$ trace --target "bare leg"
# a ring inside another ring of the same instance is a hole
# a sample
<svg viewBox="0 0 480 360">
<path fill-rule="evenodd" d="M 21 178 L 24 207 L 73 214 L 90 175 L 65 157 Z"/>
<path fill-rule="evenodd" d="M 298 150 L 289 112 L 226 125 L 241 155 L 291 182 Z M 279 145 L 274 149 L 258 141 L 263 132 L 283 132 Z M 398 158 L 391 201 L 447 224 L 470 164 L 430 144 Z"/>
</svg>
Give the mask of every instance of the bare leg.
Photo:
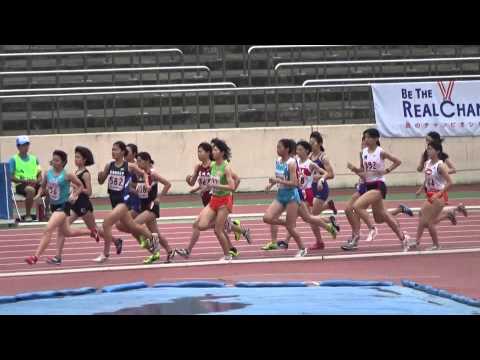
<svg viewBox="0 0 480 360">
<path fill-rule="evenodd" d="M 60 259 L 62 258 L 63 251 L 65 240 L 65 235 L 60 226 L 57 230 L 57 236 L 56 240 L 57 246 L 57 252 L 56 257 Z M 67 224 L 72 224 L 74 221 L 78 219 L 78 215 L 74 214 L 70 216 L 69 216 L 67 220 Z"/>
<path fill-rule="evenodd" d="M 435 199 L 432 204 L 426 201 L 422 207 L 422 214 L 419 220 L 419 224 L 417 229 L 416 241 L 419 245 L 425 228 L 429 228 L 430 233 L 432 236 L 432 230 L 430 229 L 435 227 L 435 219 L 437 219 L 443 208 L 444 203 L 437 199 Z M 438 245 L 438 236 L 434 228 L 432 238 L 434 245 Z"/>
<path fill-rule="evenodd" d="M 305 248 L 300 236 L 296 229 L 296 222 L 298 215 L 298 209 L 299 207 L 297 202 L 291 201 L 286 207 L 286 228 L 287 230 L 291 235 L 294 239 L 297 244 L 298 248 L 302 250 Z"/>
<path fill-rule="evenodd" d="M 385 210 L 384 206 L 383 199 L 378 200 L 372 204 L 372 211 L 376 222 L 379 223 L 385 222 L 397 236 L 403 245 L 404 235 L 397 220 L 389 213 Z"/>
<path fill-rule="evenodd" d="M 221 246 L 223 250 L 225 256 L 228 256 L 231 248 L 231 244 L 228 239 L 225 235 L 224 230 L 225 222 L 229 214 L 229 210 L 225 207 L 221 207 L 223 208 L 218 209 L 216 216 L 215 227 L 214 231 Z"/>
<path fill-rule="evenodd" d="M 31 211 L 33 204 L 33 200 L 36 194 L 36 192 L 34 188 L 30 186 L 26 186 L 25 189 L 25 201 L 26 217 L 30 217 L 31 215 Z"/>
<path fill-rule="evenodd" d="M 359 236 L 360 232 L 360 218 L 356 212 L 355 211 L 353 206 L 355 202 L 359 197 L 360 199 L 360 195 L 357 191 L 356 193 L 352 195 L 352 197 L 347 204 L 345 211 L 345 214 L 350 225 L 352 229 L 352 237 Z M 370 223 L 370 218 L 369 221 Z"/>
<path fill-rule="evenodd" d="M 67 215 L 63 212 L 55 211 L 52 215 L 44 231 L 43 236 L 35 255 L 37 258 L 42 255 L 48 246 L 51 240 L 54 231 L 61 226 L 64 221 L 66 221 Z"/>
</svg>

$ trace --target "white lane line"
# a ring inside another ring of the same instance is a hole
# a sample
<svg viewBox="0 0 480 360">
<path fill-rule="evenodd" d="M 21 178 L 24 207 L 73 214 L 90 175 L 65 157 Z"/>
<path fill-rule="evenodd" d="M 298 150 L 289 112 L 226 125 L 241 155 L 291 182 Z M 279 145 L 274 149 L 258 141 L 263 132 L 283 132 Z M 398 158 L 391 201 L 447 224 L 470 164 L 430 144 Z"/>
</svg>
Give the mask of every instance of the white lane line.
<svg viewBox="0 0 480 360">
<path fill-rule="evenodd" d="M 195 215 L 193 216 L 175 216 L 161 217 L 156 222 L 160 224 L 165 222 L 169 223 L 177 221 L 194 221 L 199 215 Z M 263 218 L 264 213 L 248 213 L 246 214 L 233 214 L 234 217 L 238 219 L 254 219 Z M 22 227 L 43 226 L 47 224 L 44 222 L 32 222 L 30 223 L 19 223 L 17 226 Z M 474 211 L 480 210 L 480 206 L 466 206 L 467 210 Z M 327 210 L 323 212 L 322 211 L 322 215 L 328 216 L 333 214 L 332 210 Z M 414 213 L 418 212 L 422 208 L 410 208 Z M 344 210 L 339 210 L 337 215 L 343 215 L 345 214 Z M 96 223 L 99 224 L 103 223 L 103 219 L 96 219 Z M 78 220 L 73 223 L 76 224 L 82 224 L 84 221 Z M 371 209 L 366 210 L 371 214 Z"/>
<path fill-rule="evenodd" d="M 84 273 L 114 271 L 137 270 L 149 270 L 157 268 L 175 268 L 184 267 L 182 268 L 205 266 L 223 266 L 239 264 L 269 263 L 282 262 L 295 262 L 310 261 L 327 260 L 346 259 L 371 258 L 401 256 L 436 255 L 449 254 L 455 254 L 480 252 L 480 248 L 472 249 L 458 249 L 446 250 L 405 252 L 378 253 L 343 255 L 331 255 L 310 257 L 298 258 L 281 258 L 255 259 L 235 260 L 230 262 L 212 261 L 208 261 L 184 263 L 158 264 L 146 266 L 144 265 L 133 265 L 109 267 L 96 267 L 81 269 L 50 270 L 48 271 L 31 271 L 6 273 L 0 274 L 0 278 L 13 277 L 19 277 L 45 275 Z"/>
</svg>

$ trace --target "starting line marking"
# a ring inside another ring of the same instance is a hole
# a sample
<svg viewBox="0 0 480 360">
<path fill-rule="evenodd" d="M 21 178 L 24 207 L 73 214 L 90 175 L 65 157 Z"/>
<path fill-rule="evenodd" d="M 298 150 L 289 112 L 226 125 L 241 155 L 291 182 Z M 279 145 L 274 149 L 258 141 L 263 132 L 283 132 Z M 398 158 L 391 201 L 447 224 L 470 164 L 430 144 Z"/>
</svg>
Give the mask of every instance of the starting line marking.
<svg viewBox="0 0 480 360">
<path fill-rule="evenodd" d="M 249 259 L 228 261 L 208 261 L 164 264 L 144 265 L 130 265 L 103 267 L 98 267 L 75 269 L 56 270 L 36 271 L 20 272 L 0 273 L 0 278 L 33 276 L 63 274 L 83 273 L 113 271 L 138 270 L 145 270 L 163 268 L 175 268 L 220 265 L 244 264 L 263 263 L 286 262 L 297 262 L 304 261 L 348 259 L 373 258 L 383 257 L 404 256 L 433 255 L 449 254 L 472 253 L 480 252 L 480 248 L 471 248 L 469 249 L 452 249 L 448 250 L 424 251 L 398 252 L 374 253 L 343 255 L 333 255 L 317 256 L 298 258 L 293 257 L 285 258 Z"/>
</svg>

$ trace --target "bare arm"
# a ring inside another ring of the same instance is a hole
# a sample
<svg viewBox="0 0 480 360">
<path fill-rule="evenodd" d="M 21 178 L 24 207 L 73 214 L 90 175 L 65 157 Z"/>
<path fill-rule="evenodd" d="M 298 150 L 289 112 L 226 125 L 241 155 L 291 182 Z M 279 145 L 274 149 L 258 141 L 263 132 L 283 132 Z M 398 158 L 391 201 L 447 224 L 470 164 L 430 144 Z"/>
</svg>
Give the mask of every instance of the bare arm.
<svg viewBox="0 0 480 360">
<path fill-rule="evenodd" d="M 38 190 L 38 194 L 34 197 L 34 200 L 36 200 L 43 196 L 47 191 L 46 192 L 47 179 L 46 172 L 42 178 L 41 186 L 39 192 Z"/>
<path fill-rule="evenodd" d="M 192 175 L 187 175 L 186 180 L 187 184 L 190 186 L 194 186 L 198 178 L 198 177 L 200 166 L 198 163 L 194 168 L 194 171 Z"/>
<path fill-rule="evenodd" d="M 446 166 L 447 164 L 448 170 L 448 174 L 456 174 L 456 172 L 457 172 L 455 167 L 451 161 L 449 160 L 451 159 L 446 159 L 445 162 Z"/>
<path fill-rule="evenodd" d="M 232 171 L 232 177 L 234 181 L 235 185 L 235 190 L 234 188 L 235 192 L 237 190 L 239 186 L 241 181 L 237 174 Z"/>
<path fill-rule="evenodd" d="M 83 190 L 81 191 L 89 197 L 92 195 L 91 176 L 89 172 L 85 172 L 83 175 L 83 179 L 85 183 L 85 186 Z"/>
<path fill-rule="evenodd" d="M 448 192 L 448 191 L 452 186 L 453 185 L 451 177 L 449 174 L 449 169 L 447 165 L 445 164 L 440 164 L 438 168 L 438 170 L 441 176 L 446 180 L 446 184 L 443 191 L 441 192 Z M 441 195 L 440 193 L 439 198 Z"/>
<path fill-rule="evenodd" d="M 326 171 L 326 174 L 321 177 L 325 180 L 335 179 L 334 178 L 335 176 L 333 168 L 327 156 L 324 156 L 322 160 L 323 163 Z"/>
<path fill-rule="evenodd" d="M 311 162 L 309 166 L 309 170 L 313 173 L 314 173 L 313 178 L 315 182 L 321 181 L 321 179 L 325 177 L 327 173 L 327 171 L 319 167 L 316 163 L 312 162 Z"/>
<path fill-rule="evenodd" d="M 392 165 L 386 169 L 385 168 L 385 173 L 390 173 L 400 166 L 402 162 L 398 158 L 391 154 L 383 151 L 380 156 L 381 156 L 381 158 L 385 160 L 386 159 L 390 160 L 392 163 Z"/>
<path fill-rule="evenodd" d="M 76 197 L 77 196 L 81 193 L 84 188 L 82 183 L 75 174 L 71 173 L 68 173 L 66 178 L 74 185 L 74 189 L 73 193 Z"/>
<path fill-rule="evenodd" d="M 152 173 L 151 175 L 153 180 L 154 180 L 162 184 L 163 186 L 162 190 L 159 196 L 163 196 L 167 194 L 171 187 L 171 183 L 167 180 L 158 174 L 156 173 Z"/>
<path fill-rule="evenodd" d="M 424 168 L 425 161 L 424 160 L 423 153 L 420 158 L 420 160 L 417 167 L 417 172 L 422 172 Z"/>
<path fill-rule="evenodd" d="M 103 170 L 98 173 L 98 181 L 100 185 L 103 185 L 106 180 L 108 177 L 108 172 L 110 165 L 109 163 L 105 165 L 104 170 Z"/>
</svg>

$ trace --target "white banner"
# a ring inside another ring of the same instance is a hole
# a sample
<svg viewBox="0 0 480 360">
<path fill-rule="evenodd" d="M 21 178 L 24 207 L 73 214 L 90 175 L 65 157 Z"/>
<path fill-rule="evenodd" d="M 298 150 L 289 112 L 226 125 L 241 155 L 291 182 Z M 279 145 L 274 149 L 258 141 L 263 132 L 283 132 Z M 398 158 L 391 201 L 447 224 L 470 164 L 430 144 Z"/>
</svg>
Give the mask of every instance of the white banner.
<svg viewBox="0 0 480 360">
<path fill-rule="evenodd" d="M 480 81 L 449 81 L 447 82 L 429 82 L 373 84 L 372 87 L 377 127 L 383 137 L 424 137 L 429 131 L 436 131 L 442 136 L 480 136 Z"/>
</svg>

